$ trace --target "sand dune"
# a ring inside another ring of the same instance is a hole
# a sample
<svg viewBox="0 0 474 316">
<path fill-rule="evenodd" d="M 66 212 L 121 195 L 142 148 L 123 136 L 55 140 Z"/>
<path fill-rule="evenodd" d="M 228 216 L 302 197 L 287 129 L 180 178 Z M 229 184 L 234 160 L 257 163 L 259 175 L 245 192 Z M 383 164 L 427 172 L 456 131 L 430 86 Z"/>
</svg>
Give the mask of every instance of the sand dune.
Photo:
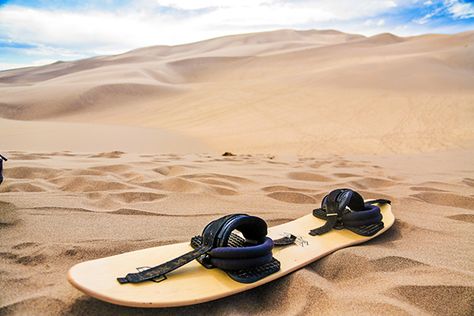
<svg viewBox="0 0 474 316">
<path fill-rule="evenodd" d="M 121 153 L 75 154 L 68 152 L 43 153 L 9 152 L 10 161 L 5 171 L 6 181 L 0 188 L 0 234 L 2 241 L 0 252 L 1 314 L 30 314 L 32 306 L 38 314 L 106 315 L 123 314 L 208 314 L 209 310 L 221 314 L 321 314 L 339 315 L 345 313 L 472 315 L 474 293 L 472 224 L 474 167 L 471 150 L 402 157 L 297 157 L 254 155 L 238 155 L 234 157 L 195 154 L 175 156 L 166 154 L 144 155 Z M 367 198 L 385 197 L 392 200 L 397 222 L 388 233 L 366 244 L 341 250 L 282 279 L 248 292 L 213 302 L 192 307 L 155 310 L 128 309 L 101 302 L 83 295 L 68 284 L 65 277 L 67 269 L 77 262 L 147 247 L 185 241 L 199 232 L 208 221 L 223 214 L 243 211 L 262 216 L 271 226 L 286 222 L 310 212 L 333 187 L 356 187 Z"/>
<path fill-rule="evenodd" d="M 5 165 L 5 181 L 0 187 L 0 314 L 90 315 L 181 314 L 282 315 L 398 314 L 473 315 L 474 306 L 473 248 L 474 196 L 474 31 L 444 36 L 435 34 L 410 37 L 382 34 L 370 37 L 333 31 L 279 31 L 229 36 L 184 45 L 141 48 L 122 54 L 0 72 L 0 151 L 10 159 Z M 189 240 L 212 219 L 233 212 L 247 212 L 263 217 L 272 227 L 312 212 L 327 192 L 338 187 L 352 187 L 368 198 L 392 199 L 396 223 L 386 234 L 363 245 L 344 249 L 268 285 L 221 300 L 192 307 L 157 310 L 130 309 L 107 304 L 83 295 L 66 283 L 66 271 L 77 262 L 133 250 Z M 226 150 L 238 155 L 220 156 Z"/>
<path fill-rule="evenodd" d="M 468 32 L 452 35 L 427 35 L 402 38 L 389 33 L 368 37 L 332 31 L 304 31 L 282 30 L 278 31 L 224 37 L 186 45 L 149 47 L 114 56 L 105 56 L 70 62 L 60 62 L 51 65 L 0 72 L 0 117 L 17 120 L 51 120 L 69 122 L 122 125 L 164 130 L 198 139 L 215 151 L 226 150 L 257 153 L 277 152 L 311 154 L 325 151 L 334 153 L 357 152 L 414 152 L 471 146 L 474 136 L 472 127 L 474 96 L 474 32 Z M 142 148 L 140 152 L 156 152 L 154 148 Z M 68 136 L 72 134 L 66 131 L 61 135 Z"/>
</svg>

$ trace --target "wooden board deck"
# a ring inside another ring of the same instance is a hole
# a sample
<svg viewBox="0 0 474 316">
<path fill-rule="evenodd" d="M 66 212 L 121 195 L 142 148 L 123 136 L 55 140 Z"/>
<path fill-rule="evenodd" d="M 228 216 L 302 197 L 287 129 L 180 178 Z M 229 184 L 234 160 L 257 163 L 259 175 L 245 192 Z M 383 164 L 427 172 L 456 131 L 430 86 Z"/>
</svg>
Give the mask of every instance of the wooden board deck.
<svg viewBox="0 0 474 316">
<path fill-rule="evenodd" d="M 301 237 L 297 244 L 280 248 L 274 248 L 273 256 L 281 262 L 281 270 L 263 279 L 251 284 L 245 284 L 234 281 L 224 271 L 217 269 L 205 269 L 196 260 L 168 274 L 167 279 L 161 282 L 145 282 L 137 284 L 119 284 L 116 279 L 136 270 L 137 267 L 154 266 L 186 253 L 192 249 L 188 242 L 150 248 L 121 254 L 109 257 L 83 262 L 74 266 L 69 270 L 68 277 L 69 282 L 75 287 L 86 294 L 101 300 L 120 305 L 139 307 L 168 307 L 190 305 L 210 301 L 248 290 L 282 277 L 341 248 L 362 243 L 378 236 L 390 228 L 395 220 L 389 204 L 380 206 L 383 216 L 384 228 L 374 236 L 368 237 L 361 236 L 347 230 L 333 230 L 323 236 L 312 236 L 308 234 L 310 230 L 326 223 L 310 214 L 290 222 L 269 228 L 268 236 L 273 239 L 277 239 L 288 233 Z"/>
</svg>

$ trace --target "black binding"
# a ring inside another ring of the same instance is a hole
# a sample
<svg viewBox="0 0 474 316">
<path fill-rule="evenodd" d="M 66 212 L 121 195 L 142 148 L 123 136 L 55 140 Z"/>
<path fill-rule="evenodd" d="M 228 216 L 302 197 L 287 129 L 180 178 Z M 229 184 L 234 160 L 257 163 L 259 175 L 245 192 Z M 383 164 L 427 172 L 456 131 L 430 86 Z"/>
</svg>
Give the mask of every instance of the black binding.
<svg viewBox="0 0 474 316">
<path fill-rule="evenodd" d="M 262 219 L 244 214 L 233 214 L 221 218 L 211 222 L 204 228 L 202 235 L 199 240 L 195 239 L 192 245 L 195 249 L 181 256 L 159 265 L 136 273 L 130 273 L 123 277 L 117 278 L 118 282 L 122 284 L 127 283 L 138 283 L 163 277 L 168 273 L 196 259 L 200 262 L 212 249 L 219 249 L 219 247 L 227 247 L 228 244 L 234 242 L 235 237 L 231 232 L 235 229 L 239 230 L 245 236 L 244 243 L 248 245 L 256 245 L 254 249 L 267 240 L 268 248 L 268 254 L 266 253 L 262 256 L 254 259 L 262 266 L 271 261 L 275 266 L 274 258 L 271 255 L 272 241 L 266 238 L 267 230 L 267 225 Z M 226 262 L 224 259 L 224 264 L 234 263 L 236 262 Z"/>
<path fill-rule="evenodd" d="M 156 278 L 164 275 L 186 264 L 202 255 L 214 247 L 219 232 L 227 222 L 227 221 L 240 214 L 235 214 L 233 215 L 228 215 L 210 223 L 205 228 L 203 234 L 203 243 L 200 247 L 181 256 L 159 265 L 140 272 L 127 274 L 126 276 L 117 278 L 117 281 L 122 284 L 127 283 L 138 283 Z"/>
<path fill-rule="evenodd" d="M 257 281 L 280 270 L 280 263 L 277 259 L 272 257 L 270 261 L 261 265 L 252 267 L 234 270 L 224 270 L 229 276 L 229 277 L 238 282 L 243 283 L 252 283 Z M 229 238 L 227 247 L 240 248 L 246 246 L 246 240 L 238 235 L 233 233 L 231 233 Z M 209 254 L 204 254 L 196 260 L 207 269 L 213 269 L 217 267 L 212 264 L 213 258 Z M 196 236 L 191 239 L 191 246 L 194 248 L 199 248 L 202 241 L 202 236 Z M 290 245 L 289 241 L 293 238 L 290 236 L 281 242 Z"/>
<path fill-rule="evenodd" d="M 137 283 L 160 278 L 166 278 L 166 274 L 186 264 L 195 259 L 205 267 L 210 269 L 217 266 L 225 270 L 232 279 L 244 283 L 252 283 L 278 271 L 280 267 L 280 262 L 271 256 L 271 250 L 272 246 L 284 246 L 294 244 L 297 238 L 291 235 L 272 241 L 267 238 L 267 225 L 262 219 L 244 214 L 233 214 L 214 220 L 205 227 L 201 236 L 192 237 L 191 244 L 194 250 L 160 265 L 121 277 L 117 278 L 119 283 Z M 392 203 L 388 200 L 380 199 L 365 202 L 360 194 L 350 189 L 338 189 L 332 191 L 324 197 L 320 208 L 313 210 L 313 215 L 327 222 L 322 226 L 312 230 L 308 233 L 313 236 L 325 234 L 332 229 L 340 229 L 345 228 L 363 236 L 372 236 L 383 228 L 382 216 L 379 208 L 371 205 L 377 204 Z M 242 256 L 242 251 L 238 249 L 233 250 L 226 247 L 252 247 L 246 254 L 250 257 Z M 243 234 L 244 238 L 232 233 L 235 228 Z M 215 257 L 210 256 L 214 251 Z M 0 155 L 5 162 L 6 158 Z M 2 160 L 0 158 L 0 169 Z"/>
<path fill-rule="evenodd" d="M 332 229 L 347 229 L 364 236 L 372 236 L 382 229 L 384 226 L 382 219 L 383 218 L 379 208 L 374 204 L 390 204 L 391 201 L 384 199 L 369 200 L 365 202 L 360 194 L 350 189 L 338 189 L 332 191 L 322 199 L 321 208 L 313 210 L 313 216 L 327 221 L 324 225 L 310 231 L 309 234 L 315 236 L 324 234 L 328 232 Z"/>
</svg>

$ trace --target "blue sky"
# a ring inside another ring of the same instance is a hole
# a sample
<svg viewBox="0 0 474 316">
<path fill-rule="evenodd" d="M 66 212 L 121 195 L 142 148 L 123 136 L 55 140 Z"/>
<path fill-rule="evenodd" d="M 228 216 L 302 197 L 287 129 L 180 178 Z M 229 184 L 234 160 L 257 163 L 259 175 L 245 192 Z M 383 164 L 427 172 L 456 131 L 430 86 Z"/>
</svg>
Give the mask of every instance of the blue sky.
<svg viewBox="0 0 474 316">
<path fill-rule="evenodd" d="M 299 29 L 335 29 L 347 32 L 371 35 L 383 32 L 390 32 L 403 36 L 427 33 L 455 33 L 474 29 L 474 0 L 266 0 L 115 0 L 83 1 L 71 0 L 60 1 L 0 0 L 0 70 L 51 63 L 60 60 L 73 60 L 98 55 L 119 53 L 144 46 L 181 44 L 224 35 L 288 28 Z"/>
</svg>

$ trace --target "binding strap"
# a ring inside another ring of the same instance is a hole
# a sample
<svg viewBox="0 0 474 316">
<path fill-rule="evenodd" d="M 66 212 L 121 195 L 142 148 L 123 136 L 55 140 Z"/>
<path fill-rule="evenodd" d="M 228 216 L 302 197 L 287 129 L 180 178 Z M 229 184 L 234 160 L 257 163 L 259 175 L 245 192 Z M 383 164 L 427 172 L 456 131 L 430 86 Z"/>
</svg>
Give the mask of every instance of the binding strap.
<svg viewBox="0 0 474 316">
<path fill-rule="evenodd" d="M 349 203 L 349 199 L 353 196 L 351 191 L 346 191 L 343 189 L 337 189 L 332 191 L 323 199 L 322 203 L 322 207 L 326 212 L 327 222 L 322 226 L 317 228 L 310 231 L 309 234 L 313 236 L 320 235 L 324 234 L 330 231 L 336 224 L 338 220 L 342 215 L 342 212 L 346 207 Z"/>
<path fill-rule="evenodd" d="M 127 283 L 139 283 L 144 281 L 151 280 L 164 275 L 180 267 L 205 254 L 214 248 L 219 247 L 227 243 L 231 233 L 235 229 L 240 230 L 249 243 L 261 244 L 265 239 L 267 232 L 267 225 L 262 219 L 244 214 L 233 214 L 218 219 L 208 224 L 203 230 L 201 243 L 199 247 L 181 256 L 159 265 L 137 273 L 130 273 L 123 277 L 117 278 L 118 282 L 122 284 Z"/>
<path fill-rule="evenodd" d="M 392 203 L 388 200 L 382 199 L 373 200 L 365 202 L 362 196 L 358 193 L 350 189 L 338 189 L 331 192 L 324 197 L 320 208 L 313 210 L 313 216 L 326 220 L 324 225 L 309 232 L 310 235 L 321 235 L 328 232 L 332 229 L 339 229 L 346 228 L 358 234 L 365 236 L 372 236 L 384 227 L 382 220 L 382 215 L 379 207 L 373 204 L 379 204 Z"/>
</svg>

